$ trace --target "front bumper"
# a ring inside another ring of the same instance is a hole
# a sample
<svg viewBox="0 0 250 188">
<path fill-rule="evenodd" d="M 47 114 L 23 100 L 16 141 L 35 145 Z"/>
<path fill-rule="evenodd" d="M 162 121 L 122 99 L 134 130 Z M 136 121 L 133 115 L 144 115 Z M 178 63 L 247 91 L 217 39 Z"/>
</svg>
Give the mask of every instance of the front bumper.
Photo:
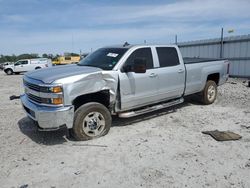
<svg viewBox="0 0 250 188">
<path fill-rule="evenodd" d="M 67 128 L 72 128 L 73 126 L 74 112 L 74 106 L 60 107 L 49 107 L 40 105 L 33 103 L 29 100 L 25 94 L 20 96 L 21 101 L 24 109 L 26 113 L 29 117 L 35 121 L 37 121 L 39 125 L 39 127 L 45 130 L 54 130 L 58 129 L 62 126 L 66 125 Z"/>
</svg>

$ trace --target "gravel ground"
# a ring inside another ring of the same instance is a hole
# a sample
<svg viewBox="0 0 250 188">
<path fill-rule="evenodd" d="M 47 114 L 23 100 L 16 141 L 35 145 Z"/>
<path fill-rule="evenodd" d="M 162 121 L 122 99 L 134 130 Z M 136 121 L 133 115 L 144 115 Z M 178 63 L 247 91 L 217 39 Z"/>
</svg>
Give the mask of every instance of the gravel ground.
<svg viewBox="0 0 250 188">
<path fill-rule="evenodd" d="M 8 76 L 0 71 L 0 92 L 1 96 L 0 105 L 0 187 L 18 187 L 22 186 L 35 187 L 124 187 L 200 187 L 250 187 L 250 88 L 246 87 L 247 83 L 240 79 L 231 79 L 225 84 L 219 88 L 219 94 L 215 104 L 204 106 L 190 99 L 182 105 L 172 108 L 134 118 L 123 120 L 116 118 L 108 135 L 98 139 L 85 142 L 77 142 L 66 138 L 64 130 L 49 132 L 38 132 L 32 122 L 25 116 L 19 100 L 10 101 L 9 96 L 22 94 L 22 75 L 16 75 Z M 242 139 L 237 141 L 217 142 L 209 136 L 201 133 L 201 131 L 216 130 L 232 131 L 241 135 Z"/>
</svg>

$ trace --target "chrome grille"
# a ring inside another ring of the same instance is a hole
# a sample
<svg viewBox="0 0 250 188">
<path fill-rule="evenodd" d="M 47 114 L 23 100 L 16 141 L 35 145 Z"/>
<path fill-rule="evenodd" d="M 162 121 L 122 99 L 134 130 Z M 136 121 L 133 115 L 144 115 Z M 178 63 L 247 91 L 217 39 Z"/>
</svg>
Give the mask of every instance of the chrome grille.
<svg viewBox="0 0 250 188">
<path fill-rule="evenodd" d="M 26 93 L 29 99 L 38 103 L 42 103 L 42 101 L 41 97 L 36 96 L 31 94 Z"/>
<path fill-rule="evenodd" d="M 29 79 L 23 79 L 23 83 L 25 88 L 25 93 L 27 97 L 31 102 L 38 103 L 42 105 L 60 106 L 63 104 L 52 104 L 53 100 L 53 98 L 58 98 L 62 97 L 62 93 L 52 93 L 49 88 L 54 86 L 40 85 L 38 84 L 43 84 L 36 81 L 32 82 L 34 81 L 29 82 Z"/>
<path fill-rule="evenodd" d="M 24 81 L 24 85 L 31 89 L 36 91 L 40 91 L 40 86 L 38 85 L 33 84 L 28 82 L 24 80 L 23 83 Z"/>
</svg>

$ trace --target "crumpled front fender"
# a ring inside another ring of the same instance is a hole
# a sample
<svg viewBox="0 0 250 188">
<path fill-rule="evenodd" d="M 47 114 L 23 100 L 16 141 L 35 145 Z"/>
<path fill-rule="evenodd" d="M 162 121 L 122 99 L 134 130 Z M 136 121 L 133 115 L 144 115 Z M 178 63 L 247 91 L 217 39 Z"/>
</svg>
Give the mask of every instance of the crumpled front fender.
<svg viewBox="0 0 250 188">
<path fill-rule="evenodd" d="M 118 75 L 117 71 L 99 71 L 94 73 L 79 75 L 73 76 L 57 80 L 53 83 L 59 83 L 63 84 L 64 94 L 64 104 L 67 105 L 71 105 L 73 102 L 75 98 L 82 95 L 94 93 L 105 90 L 109 90 L 110 96 L 110 103 L 114 103 L 116 98 L 118 81 Z"/>
</svg>

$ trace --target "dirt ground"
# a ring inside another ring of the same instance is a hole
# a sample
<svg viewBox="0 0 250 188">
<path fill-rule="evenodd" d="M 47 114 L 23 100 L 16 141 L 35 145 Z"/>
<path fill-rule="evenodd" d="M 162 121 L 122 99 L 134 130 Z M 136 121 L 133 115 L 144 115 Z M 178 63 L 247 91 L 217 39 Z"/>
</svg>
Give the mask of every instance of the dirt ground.
<svg viewBox="0 0 250 188">
<path fill-rule="evenodd" d="M 22 75 L 15 75 L 7 76 L 0 70 L 0 187 L 91 187 L 118 187 L 122 188 L 135 187 L 226 187 L 250 187 L 250 88 L 246 87 L 247 83 L 240 79 L 229 79 L 227 83 L 220 87 L 218 98 L 214 104 L 206 106 L 201 105 L 190 99 L 182 105 L 134 118 L 126 119 L 115 119 L 109 134 L 101 138 L 85 142 L 77 142 L 66 138 L 66 131 L 62 130 L 51 132 L 38 132 L 32 122 L 26 117 L 19 100 L 9 101 L 9 95 L 18 95 L 22 93 Z M 243 139 L 236 141 L 218 142 L 209 136 L 200 132 L 215 129 L 227 131 L 232 131 L 241 135 Z"/>
</svg>

